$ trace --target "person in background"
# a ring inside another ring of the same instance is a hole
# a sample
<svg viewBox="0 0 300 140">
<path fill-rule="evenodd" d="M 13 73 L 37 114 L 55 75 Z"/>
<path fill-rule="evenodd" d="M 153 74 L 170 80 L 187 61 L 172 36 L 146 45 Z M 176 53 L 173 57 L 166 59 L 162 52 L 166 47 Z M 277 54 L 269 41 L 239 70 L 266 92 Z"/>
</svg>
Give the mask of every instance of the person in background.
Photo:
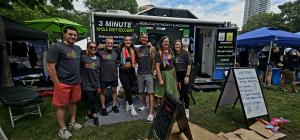
<svg viewBox="0 0 300 140">
<path fill-rule="evenodd" d="M 183 49 L 183 46 L 181 40 L 177 39 L 179 40 L 175 40 L 173 47 L 174 47 L 175 55 L 175 65 L 177 80 L 177 87 L 179 90 L 180 96 L 180 100 L 184 102 L 185 106 L 185 113 L 187 117 L 188 119 L 189 117 L 190 112 L 189 109 L 189 98 L 188 93 L 189 95 L 188 86 L 190 79 L 189 80 L 191 69 L 191 62 L 190 55 L 187 51 Z"/>
<path fill-rule="evenodd" d="M 57 43 L 51 45 L 48 52 L 47 61 L 47 66 L 50 77 L 54 84 L 54 93 L 52 102 L 56 109 L 56 117 L 59 127 L 58 136 L 63 139 L 69 139 L 72 135 L 67 129 L 64 119 L 65 108 L 69 106 L 69 111 L 70 119 L 69 128 L 79 129 L 83 126 L 76 122 L 76 111 L 77 109 L 76 102 L 81 99 L 81 88 L 80 84 L 82 80 L 80 74 L 80 58 L 82 51 L 80 47 L 74 44 L 77 40 L 77 29 L 71 26 L 67 26 L 63 29 L 63 33 L 64 41 Z"/>
<path fill-rule="evenodd" d="M 257 68 L 259 60 L 259 55 L 257 51 L 253 48 L 251 50 L 250 48 L 249 59 L 249 66 L 253 68 Z"/>
<path fill-rule="evenodd" d="M 286 80 L 289 80 L 291 82 L 292 92 L 293 93 L 297 93 L 296 82 L 296 75 L 295 71 L 298 66 L 299 58 L 299 52 L 295 49 L 290 48 L 286 48 L 284 51 L 283 62 L 283 66 L 282 70 L 283 72 L 281 81 L 280 86 L 281 87 L 280 90 L 281 91 L 284 93 L 286 92 L 285 85 Z"/>
<path fill-rule="evenodd" d="M 178 99 L 178 92 L 176 84 L 176 73 L 174 68 L 175 62 L 175 56 L 169 46 L 170 45 L 168 36 L 163 36 L 160 40 L 159 45 L 160 43 L 160 47 L 159 50 L 156 54 L 155 59 L 155 67 L 157 75 L 157 79 L 155 83 L 155 94 L 158 98 L 157 102 L 158 106 L 159 107 L 161 103 L 161 98 L 166 95 L 164 94 L 169 94 L 174 97 Z"/>
<path fill-rule="evenodd" d="M 82 82 L 81 86 L 84 94 L 87 100 L 89 108 L 89 113 L 86 118 L 93 119 L 93 122 L 95 126 L 99 125 L 96 108 L 97 102 L 97 93 L 101 93 L 100 86 L 100 62 L 99 58 L 95 55 L 97 48 L 96 43 L 92 42 L 88 42 L 87 45 L 87 54 L 81 56 L 81 70 Z"/>
<path fill-rule="evenodd" d="M 153 113 L 154 99 L 154 85 L 153 76 L 155 64 L 155 62 L 154 62 L 156 50 L 149 41 L 148 36 L 147 34 L 143 33 L 140 36 L 140 41 L 142 45 L 137 49 L 137 53 L 138 57 L 137 61 L 138 63 L 138 72 L 137 70 L 138 75 L 138 79 L 139 93 L 141 97 L 143 105 L 143 106 L 139 108 L 139 111 L 143 111 L 147 106 L 146 101 L 146 92 L 149 96 L 149 114 L 147 118 L 147 122 L 152 122 L 154 117 Z"/>
<path fill-rule="evenodd" d="M 262 50 L 259 56 L 259 67 L 258 65 L 259 71 L 260 72 L 259 79 L 260 83 L 264 85 L 264 81 L 267 85 L 267 88 L 273 88 L 271 84 L 272 80 L 272 67 L 276 65 L 278 59 L 276 54 L 279 53 L 279 49 L 276 47 L 272 48 L 271 53 L 270 60 L 269 64 L 268 62 L 270 47 L 271 46 L 265 46 Z M 267 76 L 265 75 L 267 72 Z M 266 80 L 265 78 L 266 76 Z M 279 59 L 280 61 L 280 58 Z"/>
<path fill-rule="evenodd" d="M 250 49 L 246 48 L 244 50 L 240 52 L 239 57 L 240 55 L 239 59 L 240 63 L 240 67 L 249 67 L 249 50 Z"/>
<path fill-rule="evenodd" d="M 101 115 L 106 116 L 108 115 L 105 104 L 105 94 L 107 94 L 107 90 L 110 86 L 111 87 L 112 93 L 113 102 L 112 109 L 113 112 L 118 113 L 119 111 L 117 106 L 116 103 L 117 100 L 116 89 L 118 85 L 118 72 L 117 65 L 118 55 L 116 51 L 114 51 L 113 46 L 113 38 L 111 37 L 107 37 L 105 41 L 105 47 L 103 50 L 99 50 L 96 52 L 96 56 L 98 56 L 100 60 L 100 81 L 101 91 L 102 91 L 100 95 L 101 111 Z"/>
<path fill-rule="evenodd" d="M 125 36 L 123 39 L 123 40 L 120 45 L 119 55 L 120 57 L 120 61 L 119 74 L 120 80 L 124 89 L 126 98 L 126 111 L 130 111 L 132 116 L 137 116 L 137 113 L 134 107 L 132 100 L 132 91 L 134 84 L 134 80 L 136 80 L 136 75 L 135 71 L 136 63 L 136 51 L 133 43 L 130 36 Z"/>
</svg>

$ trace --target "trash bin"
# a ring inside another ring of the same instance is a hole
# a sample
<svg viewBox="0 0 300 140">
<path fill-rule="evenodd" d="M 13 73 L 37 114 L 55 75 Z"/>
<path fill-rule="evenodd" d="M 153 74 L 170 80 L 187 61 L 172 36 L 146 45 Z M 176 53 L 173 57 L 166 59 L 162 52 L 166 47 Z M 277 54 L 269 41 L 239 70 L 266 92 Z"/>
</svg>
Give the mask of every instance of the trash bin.
<svg viewBox="0 0 300 140">
<path fill-rule="evenodd" d="M 280 85 L 281 77 L 281 68 L 273 68 L 272 71 L 272 84 L 275 85 Z"/>
</svg>

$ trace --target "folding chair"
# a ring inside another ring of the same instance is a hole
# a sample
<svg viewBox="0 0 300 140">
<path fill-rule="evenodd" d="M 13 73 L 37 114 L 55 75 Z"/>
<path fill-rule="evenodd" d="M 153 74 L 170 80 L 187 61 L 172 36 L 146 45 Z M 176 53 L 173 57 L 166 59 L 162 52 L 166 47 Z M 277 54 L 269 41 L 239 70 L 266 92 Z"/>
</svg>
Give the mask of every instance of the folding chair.
<svg viewBox="0 0 300 140">
<path fill-rule="evenodd" d="M 14 127 L 14 121 L 15 121 L 25 116 L 35 114 L 39 115 L 41 118 L 41 112 L 39 104 L 40 102 L 41 104 L 42 100 L 38 94 L 25 87 L 20 87 L 1 87 L 0 90 L 0 101 L 3 105 L 8 107 L 8 109 L 11 121 L 12 127 Z M 22 108 L 23 113 L 15 115 L 13 112 L 14 110 L 12 109 L 17 108 L 15 107 Z"/>
</svg>

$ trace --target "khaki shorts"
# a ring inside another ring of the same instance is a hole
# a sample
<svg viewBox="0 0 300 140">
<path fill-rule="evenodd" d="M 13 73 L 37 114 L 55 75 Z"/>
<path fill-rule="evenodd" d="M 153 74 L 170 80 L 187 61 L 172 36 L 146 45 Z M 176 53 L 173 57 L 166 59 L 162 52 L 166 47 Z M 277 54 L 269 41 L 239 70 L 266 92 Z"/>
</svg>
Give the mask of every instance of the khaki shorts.
<svg viewBox="0 0 300 140">
<path fill-rule="evenodd" d="M 283 75 L 283 79 L 288 80 L 291 82 L 295 82 L 296 80 L 296 78 L 295 71 L 290 70 L 288 69 L 284 69 L 283 72 L 282 77 Z"/>
</svg>

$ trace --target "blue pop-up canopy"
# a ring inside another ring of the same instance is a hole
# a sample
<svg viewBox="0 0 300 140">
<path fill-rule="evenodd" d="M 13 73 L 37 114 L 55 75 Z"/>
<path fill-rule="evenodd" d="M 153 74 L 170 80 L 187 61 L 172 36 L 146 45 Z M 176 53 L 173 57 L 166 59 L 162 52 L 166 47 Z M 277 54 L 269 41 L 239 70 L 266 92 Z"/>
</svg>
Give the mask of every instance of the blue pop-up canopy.
<svg viewBox="0 0 300 140">
<path fill-rule="evenodd" d="M 300 47 L 300 36 L 293 33 L 277 29 L 277 28 L 268 27 L 264 27 L 256 30 L 255 30 L 242 34 L 237 37 L 237 46 L 240 47 L 259 47 L 272 44 L 271 43 L 271 42 L 276 43 L 280 46 L 293 47 Z"/>
</svg>

